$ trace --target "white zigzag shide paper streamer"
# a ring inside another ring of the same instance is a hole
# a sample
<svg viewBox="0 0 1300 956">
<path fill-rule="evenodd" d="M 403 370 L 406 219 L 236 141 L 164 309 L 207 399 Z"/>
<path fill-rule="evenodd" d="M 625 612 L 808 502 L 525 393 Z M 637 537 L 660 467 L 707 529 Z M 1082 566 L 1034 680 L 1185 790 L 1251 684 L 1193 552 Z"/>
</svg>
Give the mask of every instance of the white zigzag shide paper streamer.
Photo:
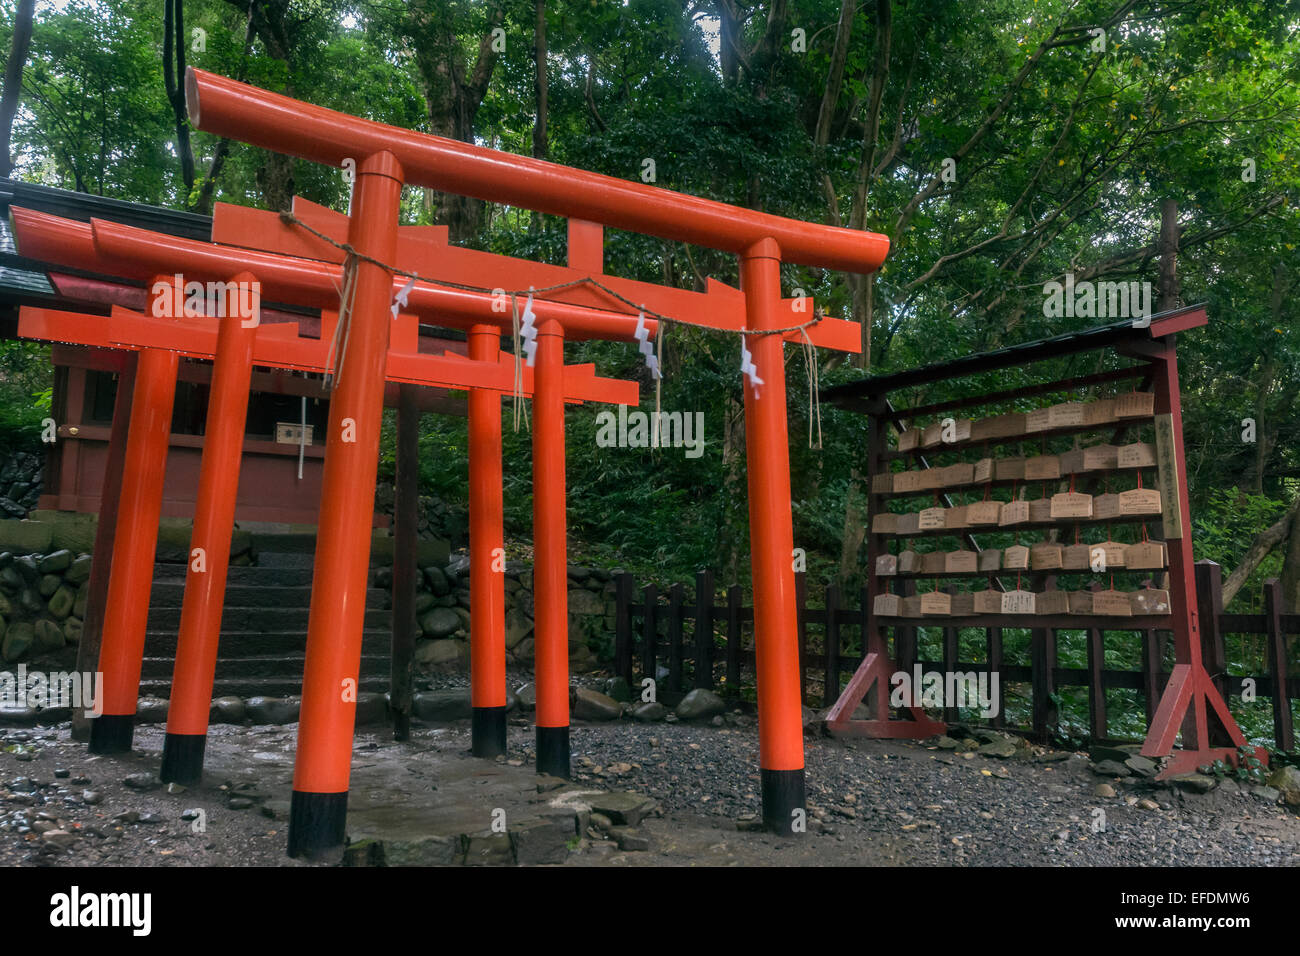
<svg viewBox="0 0 1300 956">
<path fill-rule="evenodd" d="M 638 323 L 635 331 L 635 335 L 639 343 L 640 352 L 644 355 L 646 365 L 656 380 L 662 377 L 653 348 L 648 341 L 649 333 L 646 327 L 644 312 L 641 312 L 638 317 Z"/>
<path fill-rule="evenodd" d="M 741 363 L 742 377 L 748 377 L 755 388 L 757 394 L 757 387 L 764 384 L 762 379 L 757 374 L 758 370 L 747 347 L 748 346 L 743 335 L 741 338 Z"/>
<path fill-rule="evenodd" d="M 535 315 L 532 308 L 533 296 L 530 294 L 526 302 L 522 315 L 520 330 L 520 336 L 523 341 L 523 349 L 528 367 L 534 367 L 537 349 L 536 339 L 537 335 L 535 324 Z"/>
</svg>

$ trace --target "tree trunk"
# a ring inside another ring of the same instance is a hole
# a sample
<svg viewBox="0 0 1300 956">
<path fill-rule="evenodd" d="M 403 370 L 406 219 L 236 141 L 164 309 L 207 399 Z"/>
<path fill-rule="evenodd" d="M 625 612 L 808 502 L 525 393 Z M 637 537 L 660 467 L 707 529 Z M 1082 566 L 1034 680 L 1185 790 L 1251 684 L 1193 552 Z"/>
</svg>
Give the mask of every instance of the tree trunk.
<svg viewBox="0 0 1300 956">
<path fill-rule="evenodd" d="M 548 151 L 547 140 L 548 97 L 546 0 L 536 0 L 535 54 L 535 84 L 536 116 L 533 134 L 533 157 L 545 160 Z"/>
<path fill-rule="evenodd" d="M 1158 312 L 1164 312 L 1177 308 L 1180 298 L 1176 264 L 1179 244 L 1179 232 L 1177 222 L 1178 209 L 1176 199 L 1165 199 L 1161 205 L 1160 250 L 1160 270 Z"/>
<path fill-rule="evenodd" d="M 1223 582 L 1223 606 L 1227 608 L 1250 576 L 1267 555 L 1290 537 L 1296 538 L 1297 514 L 1300 514 L 1300 494 L 1283 517 L 1273 525 L 1258 535 L 1254 540 L 1240 563 Z"/>
<path fill-rule="evenodd" d="M 176 133 L 177 151 L 181 165 L 182 178 L 186 191 L 185 201 L 188 207 L 195 180 L 195 164 L 190 137 L 187 109 L 183 85 L 186 67 L 185 50 L 185 35 L 182 0 L 164 0 L 164 39 L 163 60 L 165 93 L 173 111 L 173 119 Z"/>
<path fill-rule="evenodd" d="M 862 476 L 856 467 L 851 470 L 850 485 L 846 498 L 839 573 L 840 587 L 847 587 L 858 574 L 858 555 L 866 535 L 866 516 L 865 511 L 866 499 L 862 492 Z"/>
<path fill-rule="evenodd" d="M 19 0 L 15 16 L 15 23 L 10 52 L 5 71 L 3 92 L 0 96 L 0 177 L 7 178 L 11 175 L 13 168 L 11 152 L 12 127 L 19 104 L 23 73 L 31 40 L 35 0 Z"/>
</svg>

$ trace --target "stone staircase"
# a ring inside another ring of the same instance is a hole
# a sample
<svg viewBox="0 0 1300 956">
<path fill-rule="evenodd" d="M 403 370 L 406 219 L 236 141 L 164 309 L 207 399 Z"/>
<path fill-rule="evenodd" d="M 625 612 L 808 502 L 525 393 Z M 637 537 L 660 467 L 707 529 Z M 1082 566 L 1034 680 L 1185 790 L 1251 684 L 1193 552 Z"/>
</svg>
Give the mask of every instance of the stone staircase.
<svg viewBox="0 0 1300 956">
<path fill-rule="evenodd" d="M 232 566 L 229 570 L 213 696 L 287 696 L 301 694 L 314 553 L 303 550 L 258 553 L 257 566 Z M 185 584 L 186 564 L 158 562 L 155 569 L 141 681 L 141 696 L 165 698 L 169 696 Z M 389 688 L 389 657 L 391 637 L 390 592 L 373 586 L 374 568 L 367 596 L 358 691 L 386 692 Z"/>
</svg>

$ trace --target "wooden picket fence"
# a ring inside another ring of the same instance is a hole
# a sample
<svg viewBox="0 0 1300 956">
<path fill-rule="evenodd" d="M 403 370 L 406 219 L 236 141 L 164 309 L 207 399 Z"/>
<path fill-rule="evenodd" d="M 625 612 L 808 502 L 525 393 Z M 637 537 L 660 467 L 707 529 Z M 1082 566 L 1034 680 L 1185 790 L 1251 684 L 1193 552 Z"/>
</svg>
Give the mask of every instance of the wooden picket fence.
<svg viewBox="0 0 1300 956">
<path fill-rule="evenodd" d="M 629 573 L 616 576 L 617 609 L 613 669 L 635 687 L 643 677 L 655 677 L 659 691 L 669 700 L 693 688 L 707 688 L 737 700 L 754 694 L 753 607 L 744 605 L 741 587 L 730 585 L 717 605 L 713 572 L 700 571 L 689 598 L 685 586 L 676 582 L 663 593 L 652 583 L 639 589 Z M 978 662 L 960 661 L 958 628 L 933 626 L 942 632 L 940 660 L 917 660 L 918 627 L 894 627 L 892 651 L 901 670 L 909 671 L 919 662 L 925 671 L 997 672 L 1003 685 L 1020 681 L 1031 686 L 1031 725 L 1008 727 L 1002 712 L 990 724 L 1047 740 L 1056 728 L 1055 698 L 1060 687 L 1087 687 L 1090 739 L 1109 740 L 1106 690 L 1129 688 L 1143 697 L 1148 725 L 1169 675 L 1165 669 L 1168 631 L 1141 630 L 1141 669 L 1113 669 L 1105 666 L 1106 634 L 1128 630 L 1120 626 L 1086 630 L 1087 667 L 1060 667 L 1057 660 L 1058 630 L 1033 628 L 1027 621 L 1030 637 L 1028 664 L 1004 661 L 1003 628 L 985 627 L 986 660 Z M 1241 695 L 1247 687 L 1272 702 L 1274 743 L 1287 752 L 1295 748 L 1291 700 L 1300 697 L 1300 677 L 1289 676 L 1294 653 L 1287 640 L 1300 634 L 1300 614 L 1283 614 L 1279 583 L 1274 578 L 1264 583 L 1262 614 L 1224 614 L 1221 569 L 1215 562 L 1201 561 L 1195 567 L 1204 664 L 1225 697 Z M 857 596 L 856 606 L 846 604 L 838 586 L 827 586 L 822 607 L 808 607 L 806 575 L 796 573 L 797 630 L 804 704 L 829 707 L 862 658 L 866 600 L 865 587 Z M 1262 635 L 1266 644 L 1267 673 L 1253 675 L 1227 674 L 1226 635 Z M 947 709 L 944 720 L 959 720 L 957 709 Z"/>
</svg>

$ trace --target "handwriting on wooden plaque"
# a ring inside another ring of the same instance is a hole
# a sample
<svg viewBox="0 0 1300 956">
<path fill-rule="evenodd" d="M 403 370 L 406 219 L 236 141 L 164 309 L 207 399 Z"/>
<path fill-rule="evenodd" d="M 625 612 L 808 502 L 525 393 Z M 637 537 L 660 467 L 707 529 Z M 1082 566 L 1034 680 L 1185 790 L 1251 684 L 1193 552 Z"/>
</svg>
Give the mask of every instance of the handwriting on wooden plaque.
<svg viewBox="0 0 1300 956">
<path fill-rule="evenodd" d="M 893 491 L 897 493 L 911 493 L 920 490 L 921 476 L 920 471 L 904 471 L 894 475 Z"/>
<path fill-rule="evenodd" d="M 1161 514 L 1162 510 L 1161 496 L 1160 492 L 1154 489 L 1141 488 L 1129 490 L 1119 493 L 1119 510 L 1121 515 L 1152 515 Z"/>
<path fill-rule="evenodd" d="M 916 428 L 908 428 L 899 434 L 898 441 L 898 451 L 908 451 L 913 450 L 918 447 L 922 434 L 921 430 Z"/>
<path fill-rule="evenodd" d="M 874 474 L 872 481 L 872 490 L 873 494 L 891 494 L 895 489 L 895 477 L 892 473 Z"/>
<path fill-rule="evenodd" d="M 873 603 L 873 610 L 876 616 L 895 617 L 901 615 L 902 605 L 902 598 L 898 595 L 889 593 L 877 594 Z"/>
<path fill-rule="evenodd" d="M 1163 504 L 1162 518 L 1164 539 L 1169 540 L 1183 538 L 1185 531 L 1181 505 L 1182 499 L 1180 492 L 1182 463 L 1173 428 L 1172 416 L 1167 413 L 1155 417 L 1155 430 L 1158 465 L 1157 475 Z"/>
<path fill-rule="evenodd" d="M 1115 413 L 1119 419 L 1149 417 L 1154 413 L 1154 394 L 1149 392 L 1134 392 L 1119 394 L 1115 400 Z"/>
<path fill-rule="evenodd" d="M 951 611 L 951 599 L 948 594 L 941 592 L 927 592 L 921 595 L 920 610 L 922 615 L 949 615 Z"/>
<path fill-rule="evenodd" d="M 1164 568 L 1166 562 L 1164 545 L 1158 542 L 1145 542 L 1131 545 L 1126 550 L 1125 558 L 1127 568 L 1132 570 Z"/>
<path fill-rule="evenodd" d="M 1113 518 L 1119 515 L 1119 495 L 1112 493 L 1106 493 L 1093 498 L 1093 519 L 1104 519 Z"/>
<path fill-rule="evenodd" d="M 960 593 L 951 595 L 951 614 L 954 616 L 968 616 L 975 613 L 974 604 L 974 595 L 969 593 Z"/>
<path fill-rule="evenodd" d="M 919 513 L 915 512 L 909 512 L 899 515 L 896 534 L 903 535 L 910 535 L 919 532 Z"/>
<path fill-rule="evenodd" d="M 928 552 L 921 555 L 921 571 L 928 574 L 939 573 L 945 571 L 946 557 L 946 552 Z"/>
<path fill-rule="evenodd" d="M 1111 423 L 1117 420 L 1115 413 L 1115 403 L 1113 399 L 1104 399 L 1084 404 L 1084 426 L 1093 426 Z"/>
<path fill-rule="evenodd" d="M 1132 606 L 1127 593 L 1113 590 L 1092 592 L 1092 612 L 1099 615 L 1114 616 L 1132 616 Z"/>
<path fill-rule="evenodd" d="M 1029 517 L 1029 507 L 1028 502 L 1020 500 L 1003 503 L 999 519 L 999 526 L 1008 526 L 1027 522 Z"/>
<path fill-rule="evenodd" d="M 994 472 L 994 460 L 991 458 L 983 458 L 975 463 L 973 479 L 974 483 L 983 483 L 992 480 Z"/>
<path fill-rule="evenodd" d="M 1119 447 L 1117 459 L 1119 468 L 1141 468 L 1152 467 L 1156 465 L 1156 456 L 1154 447 L 1150 443 L 1136 442 Z"/>
<path fill-rule="evenodd" d="M 946 552 L 944 571 L 948 573 L 976 573 L 978 569 L 977 553 L 973 551 L 961 550 Z"/>
<path fill-rule="evenodd" d="M 1060 478 L 1061 474 L 1060 461 L 1059 457 L 1054 455 L 1040 455 L 1025 459 L 1024 480 L 1052 480 Z"/>
<path fill-rule="evenodd" d="M 1026 414 L 1025 429 L 1026 433 L 1031 434 L 1048 430 L 1050 426 L 1050 409 L 1046 408 L 1040 408 Z"/>
<path fill-rule="evenodd" d="M 898 556 L 898 563 L 897 567 L 900 574 L 914 573 L 919 570 L 919 554 L 911 549 L 907 549 L 900 552 Z"/>
<path fill-rule="evenodd" d="M 1090 518 L 1093 514 L 1093 499 L 1091 495 L 1078 492 L 1066 492 L 1053 495 L 1051 499 L 1051 519 L 1076 518 Z"/>
<path fill-rule="evenodd" d="M 919 514 L 919 521 L 918 530 L 936 530 L 946 528 L 945 511 L 943 508 L 934 507 L 922 510 Z"/>
<path fill-rule="evenodd" d="M 945 528 L 952 529 L 959 529 L 967 527 L 967 505 L 959 505 L 945 510 Z"/>
<path fill-rule="evenodd" d="M 1051 500 L 1047 498 L 1039 498 L 1029 500 L 1029 519 L 1030 523 L 1043 523 L 1048 522 L 1052 519 L 1051 512 Z"/>
<path fill-rule="evenodd" d="M 1127 544 L 1108 540 L 1103 542 L 1091 545 L 1091 562 L 1093 569 L 1100 573 L 1109 569 L 1126 566 L 1126 560 Z"/>
<path fill-rule="evenodd" d="M 1002 556 L 1001 549 L 986 548 L 978 553 L 978 572 L 990 572 L 999 570 L 1001 566 Z"/>
<path fill-rule="evenodd" d="M 1062 568 L 1066 570 L 1090 570 L 1090 546 L 1086 544 L 1067 545 L 1063 550 Z"/>
<path fill-rule="evenodd" d="M 1003 593 L 1001 600 L 1001 614 L 1035 614 L 1035 593 L 1021 590 L 1014 590 Z"/>
<path fill-rule="evenodd" d="M 1017 458 L 998 459 L 995 464 L 995 479 L 1000 480 L 1024 480 L 1024 458 Z"/>
<path fill-rule="evenodd" d="M 1039 615 L 1056 615 L 1068 613 L 1069 607 L 1068 592 L 1059 590 L 1047 590 L 1036 594 L 1035 603 L 1035 613 Z"/>
<path fill-rule="evenodd" d="M 928 469 L 921 469 L 918 473 L 918 491 L 935 490 L 943 486 L 943 473 L 942 469 Z"/>
<path fill-rule="evenodd" d="M 1031 568 L 1036 571 L 1041 570 L 1053 570 L 1062 568 L 1063 554 L 1063 547 L 1057 544 L 1041 543 L 1031 546 Z"/>
<path fill-rule="evenodd" d="M 872 524 L 872 534 L 892 534 L 897 532 L 899 520 L 899 516 L 892 513 L 881 513 L 873 517 Z"/>
<path fill-rule="evenodd" d="M 1069 614 L 1092 614 L 1092 592 L 1084 591 L 1072 591 L 1068 593 Z"/>
<path fill-rule="evenodd" d="M 1000 519 L 1001 503 L 996 501 L 983 501 L 967 505 L 966 519 L 968 526 L 991 525 L 996 525 Z"/>
<path fill-rule="evenodd" d="M 1001 602 L 1002 592 L 991 589 L 974 592 L 974 614 L 1001 614 Z"/>
<path fill-rule="evenodd" d="M 1003 570 L 1027 570 L 1029 566 L 1030 550 L 1028 546 L 1014 545 L 1003 550 Z"/>
<path fill-rule="evenodd" d="M 957 486 L 969 484 L 974 481 L 974 465 L 970 463 L 957 463 L 943 469 L 943 483 L 948 486 Z"/>
<path fill-rule="evenodd" d="M 1078 473 L 1084 471 L 1084 452 L 1082 448 L 1075 448 L 1058 456 L 1061 474 L 1065 475 Z"/>
<path fill-rule="evenodd" d="M 1118 450 L 1116 446 L 1108 444 L 1101 444 L 1083 449 L 1083 470 L 1087 471 L 1096 470 L 1112 470 L 1116 468 L 1118 463 Z"/>
<path fill-rule="evenodd" d="M 1078 427 L 1084 425 L 1084 404 L 1075 402 L 1054 405 L 1049 408 L 1049 427 L 1053 429 Z"/>
<path fill-rule="evenodd" d="M 1170 613 L 1171 609 L 1169 592 L 1165 590 L 1143 588 L 1131 593 L 1131 606 L 1134 615 L 1166 615 Z"/>
<path fill-rule="evenodd" d="M 898 560 L 896 555 L 890 554 L 882 554 L 876 557 L 875 570 L 875 574 L 885 576 L 897 574 L 898 568 Z"/>
</svg>

